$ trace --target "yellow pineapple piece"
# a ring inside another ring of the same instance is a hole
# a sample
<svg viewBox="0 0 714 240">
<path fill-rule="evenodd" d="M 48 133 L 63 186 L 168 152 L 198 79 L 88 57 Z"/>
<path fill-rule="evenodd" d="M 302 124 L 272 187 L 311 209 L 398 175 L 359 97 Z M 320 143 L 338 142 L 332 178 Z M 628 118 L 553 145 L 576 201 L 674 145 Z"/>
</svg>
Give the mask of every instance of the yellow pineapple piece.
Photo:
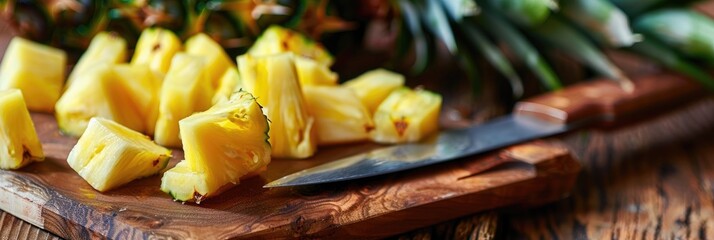
<svg viewBox="0 0 714 240">
<path fill-rule="evenodd" d="M 21 91 L 17 89 L 6 90 L 0 91 L 0 169 L 18 169 L 34 161 L 43 161 L 45 156 L 40 142 L 37 135 L 34 125 L 27 108 Z"/>
<path fill-rule="evenodd" d="M 294 56 L 295 65 L 298 77 L 299 80 L 302 86 L 317 85 L 336 85 L 338 80 L 338 75 L 330 70 L 327 66 L 319 63 L 314 60 L 304 57 L 298 56 Z"/>
<path fill-rule="evenodd" d="M 324 145 L 354 142 L 369 139 L 369 133 L 375 128 L 370 114 L 361 102 L 352 89 L 340 86 L 304 86 L 303 91 L 308 108 L 316 120 L 317 140 L 319 145 Z"/>
<path fill-rule="evenodd" d="M 372 139 L 376 142 L 383 143 L 392 143 L 413 142 L 418 141 L 436 132 L 438 128 L 439 113 L 441 108 L 442 99 L 440 95 L 422 89 L 412 90 L 405 88 L 401 88 L 392 92 L 379 106 L 374 115 L 374 120 L 376 128 L 371 135 Z"/>
<path fill-rule="evenodd" d="M 195 56 L 184 53 L 178 53 L 173 58 L 170 69 L 165 78 L 161 91 L 159 105 L 159 112 L 154 134 L 154 138 L 156 142 L 164 146 L 177 147 L 181 146 L 181 141 L 179 138 L 179 121 L 184 118 L 196 112 L 204 111 L 210 107 L 213 95 L 210 81 L 206 81 L 205 68 L 205 61 L 203 57 Z"/>
<path fill-rule="evenodd" d="M 248 54 L 255 56 L 274 55 L 272 54 L 291 52 L 297 55 L 313 59 L 323 66 L 330 66 L 333 62 L 333 58 L 320 44 L 297 32 L 280 26 L 274 25 L 265 30 L 249 50 Z"/>
<path fill-rule="evenodd" d="M 57 103 L 55 115 L 60 129 L 64 134 L 77 137 L 81 136 L 87 127 L 90 119 L 94 117 L 100 117 L 115 121 L 134 130 L 141 132 L 150 132 L 149 128 L 153 125 L 147 119 L 155 118 L 152 114 L 152 109 L 156 109 L 156 101 L 160 79 L 147 66 L 122 64 L 118 65 L 100 65 L 90 69 L 75 79 L 75 83 L 66 91 Z"/>
<path fill-rule="evenodd" d="M 271 148 L 268 142 L 268 120 L 252 95 L 244 91 L 240 91 L 232 96 L 230 100 L 220 102 L 205 112 L 198 113 L 180 121 L 180 132 L 184 145 L 185 159 L 180 162 L 173 168 L 164 173 L 162 180 L 161 189 L 172 196 L 176 201 L 191 201 L 199 203 L 205 198 L 217 195 L 222 191 L 239 183 L 241 179 L 254 175 L 265 169 L 271 159 Z"/>
<path fill-rule="evenodd" d="M 252 93 L 263 107 L 271 122 L 270 129 L 270 141 L 274 157 L 304 158 L 312 156 L 315 152 L 317 143 L 314 128 L 314 118 L 309 114 L 296 73 L 292 53 L 281 54 L 256 57 L 245 55 L 238 58 L 240 68 L 241 81 L 245 90 Z"/>
<path fill-rule="evenodd" d="M 171 156 L 171 151 L 152 142 L 148 137 L 110 120 L 99 118 L 92 118 L 89 122 L 87 129 L 69 154 L 67 161 L 70 167 L 74 170 L 94 188 L 99 191 L 104 192 L 120 186 L 136 179 L 157 174 L 166 167 Z"/>
<path fill-rule="evenodd" d="M 16 88 L 22 90 L 28 108 L 33 111 L 52 112 L 56 103 L 60 96 L 63 86 L 65 75 L 66 61 L 66 54 L 64 51 L 27 40 L 19 37 L 15 37 L 11 41 L 5 53 L 0 69 L 0 90 Z"/>
<path fill-rule="evenodd" d="M 228 100 L 232 94 L 241 88 L 240 81 L 240 77 L 237 68 L 231 67 L 226 71 L 222 77 L 219 85 L 214 95 L 212 102 L 214 104 L 218 103 L 219 101 Z"/>
<path fill-rule="evenodd" d="M 126 61 L 127 49 L 127 44 L 125 40 L 116 34 L 106 32 L 102 32 L 93 37 L 87 50 L 82 55 L 77 63 L 74 67 L 65 85 L 65 90 L 73 83 L 74 79 L 98 64 L 118 64 Z"/>
<path fill-rule="evenodd" d="M 372 114 L 384 99 L 394 90 L 403 86 L 405 81 L 404 76 L 384 69 L 377 69 L 365 73 L 355 78 L 344 83 L 344 86 L 348 87 L 354 90 L 357 95 Z"/>
<path fill-rule="evenodd" d="M 232 63 L 226 52 L 224 51 L 223 47 L 216 42 L 207 35 L 203 33 L 199 33 L 188 39 L 185 44 L 185 50 L 188 54 L 205 57 L 206 61 L 206 78 L 212 82 L 212 86 L 214 89 L 218 88 L 221 80 L 225 72 L 231 67 Z"/>
<path fill-rule="evenodd" d="M 149 28 L 144 30 L 138 40 L 133 57 L 130 64 L 137 65 L 148 65 L 151 69 L 165 74 L 169 69 L 173 56 L 181 49 L 181 43 L 179 38 L 174 33 L 169 30 L 158 28 Z"/>
</svg>

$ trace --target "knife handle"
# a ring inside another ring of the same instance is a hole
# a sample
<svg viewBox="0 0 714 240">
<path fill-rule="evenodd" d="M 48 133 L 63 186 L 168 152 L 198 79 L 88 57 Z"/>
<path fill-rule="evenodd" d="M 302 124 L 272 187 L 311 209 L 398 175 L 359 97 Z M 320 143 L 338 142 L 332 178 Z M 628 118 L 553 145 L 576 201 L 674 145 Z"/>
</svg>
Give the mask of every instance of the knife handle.
<svg viewBox="0 0 714 240">
<path fill-rule="evenodd" d="M 704 92 L 704 88 L 680 75 L 663 73 L 655 75 L 640 76 L 632 80 L 635 87 L 630 93 L 622 89 L 616 82 L 605 79 L 594 80 L 577 84 L 563 89 L 539 96 L 517 103 L 514 109 L 515 114 L 521 116 L 530 116 L 556 123 L 565 124 L 594 121 L 607 124 L 649 111 L 659 109 L 672 104 L 699 96 Z"/>
</svg>

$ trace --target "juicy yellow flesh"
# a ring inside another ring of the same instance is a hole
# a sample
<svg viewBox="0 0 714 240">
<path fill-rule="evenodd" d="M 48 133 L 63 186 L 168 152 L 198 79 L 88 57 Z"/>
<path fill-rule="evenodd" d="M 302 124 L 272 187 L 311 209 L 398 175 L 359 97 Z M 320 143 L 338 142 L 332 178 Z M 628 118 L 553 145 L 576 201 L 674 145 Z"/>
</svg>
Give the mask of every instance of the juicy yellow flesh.
<svg viewBox="0 0 714 240">
<path fill-rule="evenodd" d="M 34 161 L 44 161 L 44 153 L 33 123 L 26 105 L 21 91 L 16 89 L 0 91 L 0 169 L 18 169 Z"/>
<path fill-rule="evenodd" d="M 267 166 L 270 161 L 271 148 L 267 138 L 268 126 L 267 118 L 263 114 L 261 108 L 250 93 L 242 91 L 237 93 L 230 100 L 221 102 L 204 112 L 198 113 L 179 121 L 181 137 L 184 143 L 185 160 L 181 161 L 176 167 L 171 169 L 164 174 L 161 189 L 180 201 L 194 201 L 199 202 L 206 197 L 215 195 L 219 192 L 220 188 L 228 184 L 237 184 L 242 177 L 253 174 Z"/>
<path fill-rule="evenodd" d="M 28 108 L 33 111 L 52 112 L 56 102 L 59 98 L 63 87 L 66 63 L 66 53 L 62 50 L 39 44 L 18 37 L 14 37 L 9 44 L 0 67 L 0 90 L 5 90 L 15 88 L 20 89 L 26 97 L 25 101 Z"/>
<path fill-rule="evenodd" d="M 178 37 L 172 32 L 168 30 L 157 28 L 150 28 L 144 30 L 137 42 L 134 55 L 130 64 L 137 65 L 148 65 L 151 69 L 165 74 L 169 69 L 173 57 L 181 48 L 181 43 Z"/>
<path fill-rule="evenodd" d="M 205 62 L 202 57 L 179 53 L 172 60 L 171 68 L 165 77 L 160 96 L 159 107 L 159 112 L 154 135 L 155 141 L 164 146 L 178 147 L 182 145 L 179 136 L 179 126 L 178 122 L 182 119 L 189 116 L 195 112 L 203 111 L 209 108 L 212 100 L 213 94 L 210 81 L 206 81 L 204 68 Z"/>
<path fill-rule="evenodd" d="M 238 58 L 239 63 L 254 68 L 240 69 L 241 79 L 244 88 L 255 96 L 264 109 L 271 122 L 270 141 L 273 151 L 272 157 L 303 158 L 310 157 L 315 153 L 317 143 L 315 133 L 313 129 L 314 119 L 309 113 L 296 74 L 292 54 L 287 53 L 260 57 L 242 56 Z"/>
<path fill-rule="evenodd" d="M 166 167 L 171 156 L 171 151 L 154 143 L 146 136 L 120 125 L 113 121 L 101 118 L 91 118 L 87 130 L 78 141 L 77 145 L 71 150 L 67 160 L 70 167 L 74 170 L 94 188 L 99 191 L 106 191 L 120 186 L 136 179 L 156 174 Z"/>
<path fill-rule="evenodd" d="M 75 79 L 75 84 L 69 88 L 56 104 L 56 116 L 60 130 L 67 135 L 78 137 L 82 135 L 92 117 L 100 117 L 112 120 L 137 131 L 150 133 L 153 126 L 147 119 L 154 118 L 157 101 L 158 86 L 160 81 L 147 66 L 119 64 L 121 65 L 97 65 Z"/>
<path fill-rule="evenodd" d="M 122 63 L 125 61 L 127 53 L 127 44 L 125 40 L 117 35 L 105 32 L 101 32 L 91 39 L 92 40 L 87 50 L 82 55 L 77 63 L 74 67 L 65 85 L 65 89 L 70 87 L 76 78 L 99 64 L 117 64 Z"/>
<path fill-rule="evenodd" d="M 294 59 L 298 78 L 302 86 L 319 85 L 336 85 L 338 80 L 338 75 L 330 70 L 326 65 L 323 65 L 311 59 L 299 56 L 295 56 Z"/>
<path fill-rule="evenodd" d="M 249 50 L 248 54 L 255 56 L 260 56 L 271 55 L 281 53 L 291 52 L 297 55 L 313 59 L 322 65 L 327 66 L 332 65 L 333 61 L 332 56 L 318 43 L 300 34 L 289 29 L 278 26 L 272 26 L 266 29 Z"/>
<path fill-rule="evenodd" d="M 214 95 L 212 102 L 214 105 L 220 101 L 228 100 L 232 94 L 241 88 L 240 83 L 240 77 L 238 71 L 235 67 L 231 67 L 226 71 L 222 77 L 219 85 Z"/>
<path fill-rule="evenodd" d="M 223 47 L 216 42 L 207 35 L 203 33 L 198 34 L 193 36 L 186 41 L 185 48 L 186 53 L 198 56 L 203 56 L 206 60 L 206 78 L 211 82 L 214 89 L 218 88 L 221 80 L 224 74 L 232 64 L 230 59 L 224 50 Z"/>
<path fill-rule="evenodd" d="M 424 90 L 412 90 L 405 88 L 401 88 L 391 93 L 379 106 L 374 116 L 374 120 L 376 127 L 371 136 L 375 142 L 386 143 L 414 142 L 432 134 L 438 130 L 438 118 L 442 101 L 441 96 Z"/>
<path fill-rule="evenodd" d="M 335 86 L 305 86 L 303 90 L 306 102 L 310 111 L 315 118 L 318 144 L 322 145 L 344 143 L 359 141 L 369 139 L 369 133 L 375 127 L 370 114 L 356 95 L 353 90 L 345 87 Z"/>
<path fill-rule="evenodd" d="M 354 79 L 347 81 L 343 85 L 354 90 L 357 95 L 372 114 L 382 102 L 391 92 L 403 86 L 405 81 L 404 76 L 384 69 L 377 69 L 365 73 Z"/>
</svg>

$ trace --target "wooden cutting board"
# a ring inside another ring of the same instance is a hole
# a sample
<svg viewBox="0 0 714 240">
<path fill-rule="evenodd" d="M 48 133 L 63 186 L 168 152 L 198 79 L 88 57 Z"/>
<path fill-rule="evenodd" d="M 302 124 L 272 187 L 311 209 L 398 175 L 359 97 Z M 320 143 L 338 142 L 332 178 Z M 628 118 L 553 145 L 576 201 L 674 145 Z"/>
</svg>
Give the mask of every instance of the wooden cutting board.
<svg viewBox="0 0 714 240">
<path fill-rule="evenodd" d="M 32 114 L 47 157 L 45 162 L 35 163 L 19 171 L 0 171 L 0 208 L 33 224 L 67 239 L 80 239 L 103 237 L 124 239 L 154 237 L 202 239 L 215 239 L 249 237 L 268 238 L 320 237 L 325 238 L 375 238 L 393 235 L 487 209 L 518 205 L 527 206 L 541 204 L 565 197 L 574 184 L 579 166 L 567 149 L 556 142 L 548 141 L 531 142 L 477 157 L 410 171 L 348 183 L 290 188 L 265 189 L 261 187 L 266 183 L 290 173 L 378 146 L 374 144 L 351 145 L 321 149 L 318 155 L 310 159 L 300 160 L 274 159 L 267 171 L 212 199 L 208 199 L 199 205 L 173 202 L 169 196 L 159 190 L 160 176 L 137 180 L 123 187 L 104 193 L 96 192 L 66 164 L 66 157 L 77 140 L 59 135 L 53 116 L 45 114 Z M 184 156 L 180 150 L 174 150 L 171 167 Z"/>
</svg>

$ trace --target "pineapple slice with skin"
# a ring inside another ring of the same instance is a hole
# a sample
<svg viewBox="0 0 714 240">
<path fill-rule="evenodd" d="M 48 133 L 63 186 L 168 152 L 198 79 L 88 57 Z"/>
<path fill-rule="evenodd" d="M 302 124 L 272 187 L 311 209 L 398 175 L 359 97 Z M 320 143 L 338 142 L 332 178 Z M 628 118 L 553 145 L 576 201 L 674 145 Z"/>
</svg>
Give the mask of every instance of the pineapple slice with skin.
<svg viewBox="0 0 714 240">
<path fill-rule="evenodd" d="M 234 92 L 241 89 L 240 78 L 237 68 L 231 67 L 226 71 L 222 77 L 219 85 L 214 95 L 212 102 L 214 105 L 221 101 L 228 100 Z"/>
<path fill-rule="evenodd" d="M 148 137 L 110 120 L 99 118 L 92 118 L 89 122 L 87 130 L 78 141 L 69 154 L 67 161 L 70 167 L 74 170 L 95 189 L 101 192 L 110 190 L 137 179 L 157 174 L 166 167 L 171 157 L 171 151 L 152 142 Z"/>
<path fill-rule="evenodd" d="M 129 65 L 125 64 L 115 65 L 104 64 L 96 66 L 77 78 L 74 83 L 64 94 L 57 103 L 55 115 L 61 132 L 67 135 L 77 137 L 81 136 L 87 127 L 91 118 L 100 117 L 112 120 L 139 132 L 149 132 L 151 125 L 147 119 L 154 118 L 153 112 L 158 102 L 156 101 L 160 79 L 146 65 Z"/>
<path fill-rule="evenodd" d="M 6 90 L 0 91 L 0 169 L 18 169 L 34 161 L 43 161 L 45 157 L 42 147 L 37 135 L 34 125 L 27 108 L 21 91 L 17 89 Z"/>
<path fill-rule="evenodd" d="M 117 64 L 125 62 L 127 54 L 127 41 L 114 33 L 102 32 L 93 37 L 88 48 L 82 55 L 70 74 L 65 84 L 65 90 L 73 83 L 74 79 L 83 74 L 91 68 L 99 64 Z"/>
<path fill-rule="evenodd" d="M 294 56 L 295 65 L 299 81 L 302 86 L 321 85 L 337 85 L 338 75 L 330 70 L 327 66 L 319 63 L 314 60 L 304 57 L 298 56 Z"/>
<path fill-rule="evenodd" d="M 313 59 L 323 66 L 331 66 L 333 62 L 333 58 L 328 51 L 323 48 L 320 44 L 304 35 L 289 29 L 275 25 L 274 25 L 267 28 L 248 51 L 248 54 L 255 56 L 271 55 L 280 53 L 291 52 L 297 55 Z"/>
<path fill-rule="evenodd" d="M 205 57 L 206 61 L 206 78 L 212 82 L 212 86 L 215 90 L 218 88 L 225 72 L 231 67 L 232 63 L 226 52 L 224 50 L 222 46 L 220 45 L 207 35 L 203 33 L 199 33 L 188 39 L 185 44 L 185 52 L 192 55 L 201 56 Z"/>
<path fill-rule="evenodd" d="M 20 89 L 23 93 L 27 107 L 30 111 L 52 112 L 57 101 L 60 97 L 64 82 L 67 57 L 64 51 L 27 40 L 19 37 L 15 37 L 11 41 L 5 53 L 0 69 L 0 90 L 5 90 L 15 88 Z"/>
<path fill-rule="evenodd" d="M 177 201 L 191 201 L 199 203 L 205 198 L 217 195 L 224 190 L 239 183 L 241 179 L 254 175 L 265 169 L 271 159 L 271 149 L 268 139 L 269 124 L 266 117 L 263 113 L 260 106 L 249 92 L 240 91 L 232 96 L 230 100 L 220 102 L 205 112 L 198 113 L 180 121 L 180 133 L 184 143 L 185 159 L 163 174 L 161 189 L 172 196 Z"/>
<path fill-rule="evenodd" d="M 148 65 L 153 70 L 165 74 L 167 73 L 173 57 L 182 47 L 180 39 L 175 34 L 169 30 L 158 28 L 149 28 L 144 30 L 138 40 L 132 60 L 131 59 L 131 64 L 136 65 Z"/>
<path fill-rule="evenodd" d="M 292 54 L 287 53 L 256 57 L 245 55 L 238 57 L 239 64 L 244 64 L 240 70 L 241 79 L 244 89 L 253 94 L 257 99 L 258 103 L 262 105 L 271 123 L 270 140 L 273 152 L 273 157 L 288 158 L 306 158 L 312 156 L 316 151 L 317 144 L 316 133 L 314 129 L 314 117 L 310 115 L 297 77 Z"/>
<path fill-rule="evenodd" d="M 325 145 L 355 142 L 369 139 L 369 134 L 374 128 L 374 124 L 372 120 L 371 115 L 356 95 L 353 90 L 342 86 L 304 86 L 303 91 L 308 108 L 315 118 L 318 145 Z"/>
<path fill-rule="evenodd" d="M 434 133 L 438 130 L 438 123 L 442 100 L 440 95 L 422 89 L 412 90 L 405 87 L 393 91 L 379 106 L 374 115 L 375 129 L 371 135 L 373 141 L 381 143 L 392 143 L 415 142 L 420 140 Z"/>
<path fill-rule="evenodd" d="M 352 80 L 347 81 L 343 85 L 354 90 L 357 95 L 368 109 L 370 113 L 374 113 L 379 105 L 389 96 L 391 92 L 403 86 L 404 86 L 405 79 L 403 75 L 382 69 L 377 69 L 365 73 Z"/>
<path fill-rule="evenodd" d="M 177 147 L 181 147 L 181 141 L 179 138 L 179 121 L 184 118 L 189 116 L 194 113 L 206 110 L 211 106 L 213 94 L 210 81 L 206 81 L 205 68 L 205 58 L 184 53 L 178 53 L 173 58 L 170 69 L 165 78 L 161 89 L 159 105 L 159 111 L 157 121 L 155 127 L 154 138 L 156 142 L 164 146 Z"/>
</svg>

